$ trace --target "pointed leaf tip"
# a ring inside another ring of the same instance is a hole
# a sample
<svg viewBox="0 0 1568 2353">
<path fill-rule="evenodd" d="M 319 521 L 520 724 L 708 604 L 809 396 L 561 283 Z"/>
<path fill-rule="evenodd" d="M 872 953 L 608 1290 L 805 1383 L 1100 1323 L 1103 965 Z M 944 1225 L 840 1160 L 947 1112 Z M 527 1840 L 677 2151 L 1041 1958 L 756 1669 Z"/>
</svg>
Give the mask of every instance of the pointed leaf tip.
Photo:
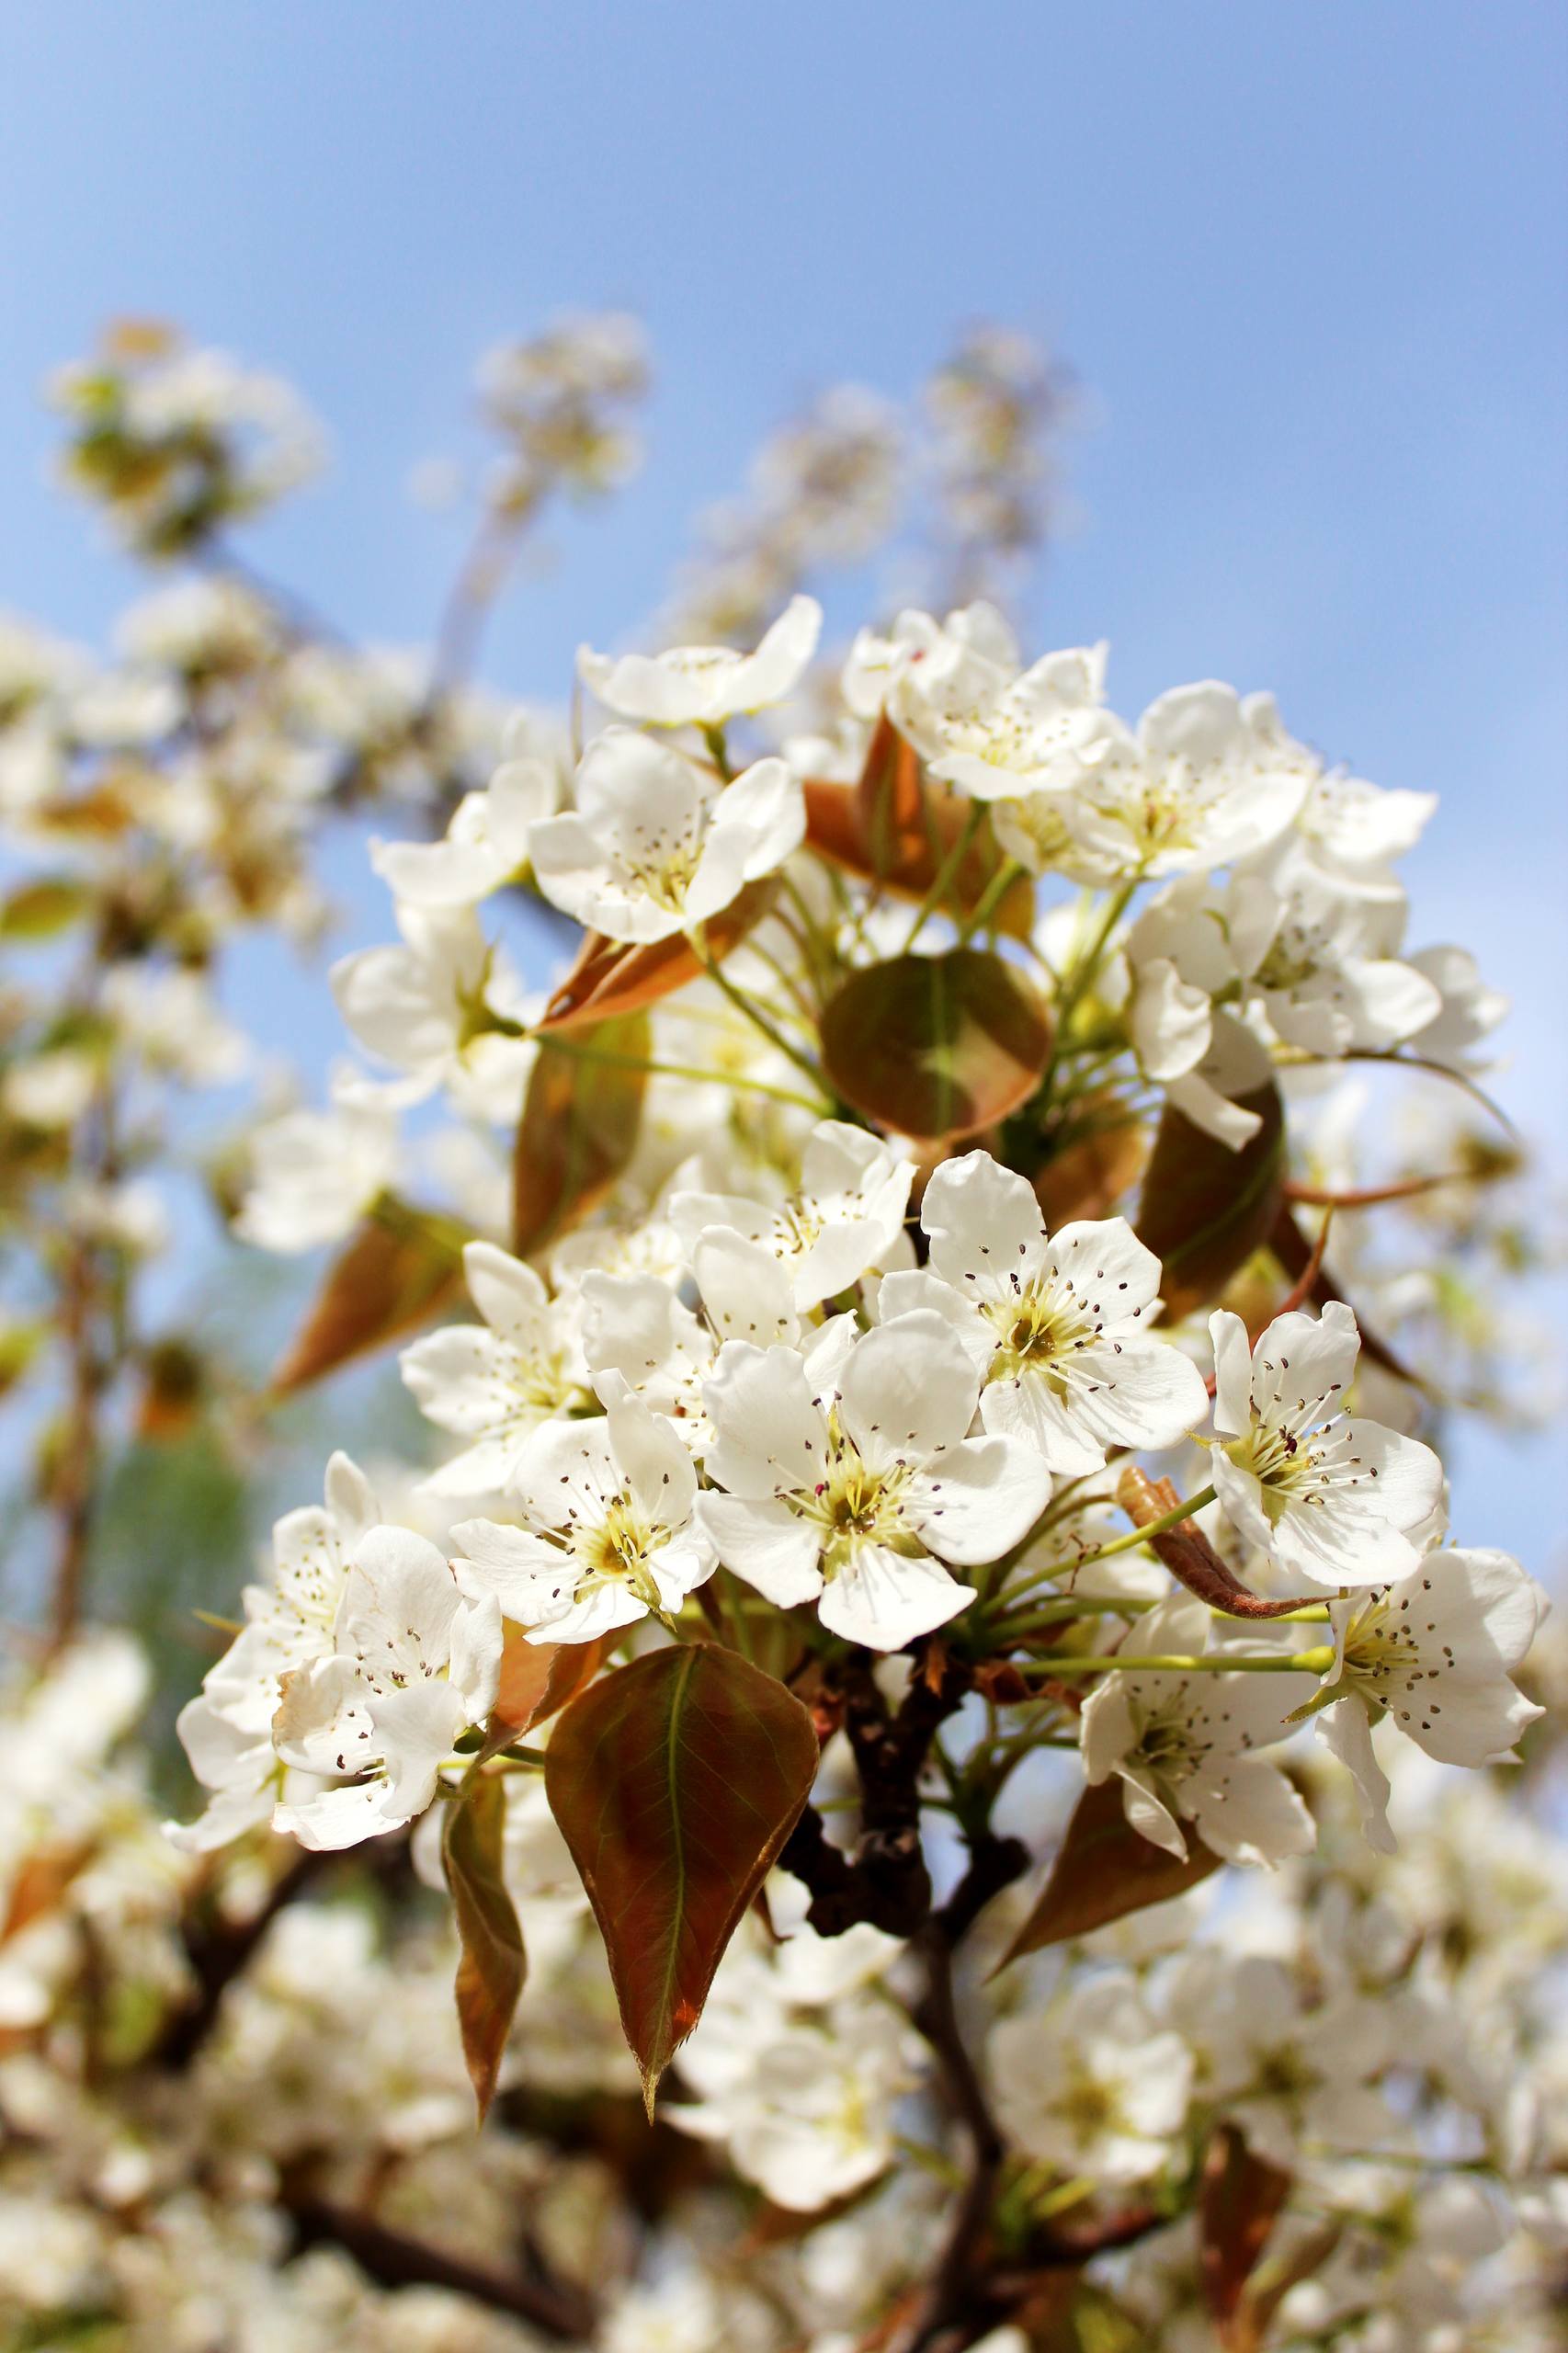
<svg viewBox="0 0 1568 2353">
<path fill-rule="evenodd" d="M 699 2018 L 718 1963 L 806 1802 L 817 1769 L 819 1746 L 810 1713 L 783 1685 L 728 1649 L 699 1642 L 658 1650 L 619 1668 L 574 1699 L 560 1717 L 549 1745 L 545 1779 L 550 1803 L 584 1881 L 604 1938 L 627 2040 L 640 2068 L 650 2118 L 660 2076 Z"/>
</svg>

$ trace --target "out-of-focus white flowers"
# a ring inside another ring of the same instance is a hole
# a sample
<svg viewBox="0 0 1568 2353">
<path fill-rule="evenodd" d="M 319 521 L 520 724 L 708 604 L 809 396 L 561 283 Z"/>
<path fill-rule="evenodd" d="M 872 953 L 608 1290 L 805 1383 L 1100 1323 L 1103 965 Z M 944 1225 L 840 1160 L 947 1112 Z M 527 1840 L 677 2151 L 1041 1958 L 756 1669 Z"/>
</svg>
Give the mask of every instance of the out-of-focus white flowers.
<svg viewBox="0 0 1568 2353">
<path fill-rule="evenodd" d="M 810 597 L 797 596 L 749 655 L 721 646 L 680 646 L 652 656 L 632 654 L 617 658 L 597 654 L 586 646 L 580 648 L 576 663 L 581 679 L 606 707 L 623 719 L 663 727 L 721 728 L 736 716 L 752 714 L 787 699 L 800 681 L 816 648 L 822 623 L 821 608 Z"/>
</svg>

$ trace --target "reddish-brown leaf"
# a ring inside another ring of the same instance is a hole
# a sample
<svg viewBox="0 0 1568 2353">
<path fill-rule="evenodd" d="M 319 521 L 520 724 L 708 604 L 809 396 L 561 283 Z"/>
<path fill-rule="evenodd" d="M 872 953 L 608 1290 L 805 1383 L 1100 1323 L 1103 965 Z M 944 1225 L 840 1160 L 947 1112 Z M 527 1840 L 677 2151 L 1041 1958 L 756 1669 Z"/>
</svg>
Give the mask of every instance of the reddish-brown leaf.
<svg viewBox="0 0 1568 2353">
<path fill-rule="evenodd" d="M 504 1644 L 497 1693 L 480 1754 L 482 1763 L 560 1711 L 594 1677 L 601 1663 L 605 1645 L 602 1637 L 580 1643 L 551 1644 L 528 1643 L 522 1628 L 507 1620 L 503 1627 Z"/>
<path fill-rule="evenodd" d="M 452 1222 L 391 1201 L 378 1208 L 333 1262 L 301 1326 L 273 1375 L 273 1394 L 290 1394 L 346 1363 L 401 1336 L 433 1316 L 460 1289 L 463 1233 Z"/>
<path fill-rule="evenodd" d="M 915 752 L 884 715 L 873 734 L 860 778 L 852 785 L 808 777 L 804 783 L 808 843 L 823 856 L 851 874 L 906 899 L 923 902 L 964 829 L 973 804 L 964 797 L 926 785 Z M 976 834 L 941 900 L 949 914 L 965 915 L 978 904 L 1004 861 L 987 821 Z M 1022 938 L 1033 927 L 1033 884 L 1019 876 L 1004 894 L 994 913 L 999 927 Z"/>
<path fill-rule="evenodd" d="M 494 2097 L 507 2036 L 526 1976 L 526 1957 L 520 1926 L 502 1873 L 506 1807 L 502 1779 L 480 1773 L 448 1808 L 442 1836 L 442 1865 L 452 1901 L 460 1949 L 455 1982 L 456 2003 L 465 2061 L 483 2120 Z"/>
<path fill-rule="evenodd" d="M 719 1960 L 806 1802 L 820 1753 L 810 1713 L 785 1687 L 726 1648 L 700 1642 L 649 1653 L 589 1687 L 563 1711 L 549 1744 L 545 1782 L 549 1800 L 586 1888 L 604 1937 L 626 2037 L 642 2071 L 650 2116 L 658 2078 L 699 2018 Z"/>
<path fill-rule="evenodd" d="M 1041 1893 L 1000 1966 L 1025 1954 L 1088 1933 L 1124 1915 L 1187 1892 L 1218 1869 L 1221 1861 L 1187 1830 L 1188 1856 L 1182 1861 L 1140 1836 L 1126 1821 L 1121 1783 L 1115 1778 L 1083 1790 Z"/>
<path fill-rule="evenodd" d="M 1144 1166 L 1148 1151 L 1145 1126 L 1114 1105 L 1100 1106 L 1106 1123 L 1079 1133 L 1030 1175 L 1035 1192 L 1051 1229 L 1077 1219 L 1099 1219 L 1107 1216 L 1137 1181 Z M 1085 1103 L 1084 1111 L 1092 1114 L 1095 1107 Z"/>
<path fill-rule="evenodd" d="M 1028 978 L 994 952 L 961 947 L 936 958 L 909 954 L 851 972 L 823 1010 L 821 1031 L 824 1069 L 842 1098 L 883 1128 L 917 1139 L 968 1136 L 1005 1117 L 1033 1091 L 1049 1057 L 1051 1031 L 1044 1006 Z"/>
<path fill-rule="evenodd" d="M 1278 1211 L 1285 1165 L 1282 1102 L 1274 1081 L 1240 1098 L 1242 1107 L 1261 1118 L 1262 1125 L 1251 1141 L 1236 1153 L 1203 1131 L 1167 1102 L 1163 1111 L 1144 1177 L 1136 1231 L 1163 1262 L 1162 1295 L 1172 1321 L 1217 1298 L 1231 1278 L 1269 1237 Z"/>
<path fill-rule="evenodd" d="M 1230 2342 L 1229 2325 L 1236 2314 L 1245 2287 L 1290 2188 L 1291 2176 L 1254 2154 L 1239 2128 L 1228 2121 L 1216 2127 L 1206 2151 L 1199 2192 L 1200 2268 L 1206 2302 L 1223 2342 Z"/>
<path fill-rule="evenodd" d="M 1234 2312 L 1222 2334 L 1226 2353 L 1264 2353 L 1278 2310 L 1291 2289 L 1301 2281 L 1315 2276 L 1328 2261 L 1344 2235 L 1346 2224 L 1341 2221 L 1328 2221 L 1296 2243 L 1287 2256 L 1268 2258 L 1244 2288 Z"/>
<path fill-rule="evenodd" d="M 650 1045 L 646 1015 L 636 1012 L 599 1022 L 583 1037 L 581 1051 L 557 1052 L 541 1043 L 528 1087 L 517 1137 L 514 1165 L 514 1247 L 521 1256 L 557 1238 L 591 1211 L 629 1161 L 637 1139 Z"/>
<path fill-rule="evenodd" d="M 641 1011 L 694 979 L 702 968 L 682 934 L 644 946 L 611 941 L 596 933 L 585 934 L 577 961 L 552 995 L 538 1032 L 547 1034 Z M 721 961 L 742 940 L 770 906 L 777 891 L 777 878 L 769 875 L 745 886 L 730 905 L 709 920 L 703 931 L 710 960 Z"/>
</svg>

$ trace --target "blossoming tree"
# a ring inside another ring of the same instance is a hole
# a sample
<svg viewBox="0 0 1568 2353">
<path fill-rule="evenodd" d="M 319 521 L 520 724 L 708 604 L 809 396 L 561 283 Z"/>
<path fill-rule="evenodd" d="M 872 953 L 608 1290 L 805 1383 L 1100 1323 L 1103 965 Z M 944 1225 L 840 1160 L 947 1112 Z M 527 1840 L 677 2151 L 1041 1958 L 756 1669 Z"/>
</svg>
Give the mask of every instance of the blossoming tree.
<svg viewBox="0 0 1568 2353">
<path fill-rule="evenodd" d="M 1041 529 L 1061 381 L 1013 337 L 976 335 L 934 381 L 918 424 L 861 392 L 833 394 L 769 449 L 750 497 L 715 521 L 653 652 L 580 651 L 572 721 L 501 702 L 469 683 L 481 623 L 524 533 L 558 493 L 605 491 L 627 470 L 645 361 L 627 322 L 575 321 L 486 365 L 481 400 L 502 449 L 431 657 L 358 651 L 233 554 L 233 529 L 314 463 L 314 430 L 286 390 L 137 325 L 60 381 L 67 477 L 147 562 L 191 568 L 133 608 L 108 668 L 17 623 L 0 636 L 0 800 L 13 873 L 0 912 L 0 1161 L 7 1176 L 6 1374 L 28 1444 L 39 1636 L 22 1640 L 0 1747 L 0 2345 L 118 2348 L 585 2344 L 697 2353 L 1102 2353 L 1523 2347 L 1558 2342 L 1568 2220 L 1550 1972 L 1564 1943 L 1541 1694 L 1556 1670 L 1533 1577 L 1449 1516 L 1439 1409 L 1494 1381 L 1465 1277 L 1521 1255 L 1507 1197 L 1517 1162 L 1475 1077 L 1503 1006 L 1459 946 L 1408 946 L 1399 864 L 1433 802 L 1345 776 L 1290 733 L 1271 699 L 1205 680 L 1119 716 L 1103 645 L 1025 657 L 1002 607 Z M 131 1745 L 148 1668 L 92 1579 L 117 1450 L 187 1436 L 260 1476 L 270 1420 L 309 1392 L 323 1497 L 285 1512 L 255 1582 L 208 1596 L 215 1653 L 177 1730 L 201 1797 L 164 1825 Z M 250 1052 L 215 989 L 238 935 L 268 925 L 308 946 L 327 926 L 315 854 L 371 805 L 389 939 L 333 965 L 314 1069 L 345 1040 L 322 1101 L 254 1100 L 242 1138 L 215 1150 L 174 1092 L 233 1086 Z M 320 1256 L 310 1308 L 261 1395 L 155 1320 L 152 1278 L 198 1173 L 245 1249 Z M 931 597 L 828 654 L 812 581 L 903 530 L 911 481 L 936 482 Z M 335 1372 L 394 1354 L 430 1446 L 361 1467 L 335 1438 Z"/>
</svg>

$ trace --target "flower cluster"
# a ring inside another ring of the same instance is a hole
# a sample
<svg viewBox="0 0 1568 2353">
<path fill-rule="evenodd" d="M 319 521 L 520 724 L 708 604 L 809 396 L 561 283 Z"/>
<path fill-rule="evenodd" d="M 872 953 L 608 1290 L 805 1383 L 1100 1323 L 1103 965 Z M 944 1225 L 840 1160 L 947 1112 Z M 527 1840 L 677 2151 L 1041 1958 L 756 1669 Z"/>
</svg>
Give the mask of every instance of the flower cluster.
<svg viewBox="0 0 1568 2353">
<path fill-rule="evenodd" d="M 1505 1007 L 1460 946 L 1410 947 L 1399 867 L 1434 803 L 1334 771 L 1260 695 L 1202 680 L 1119 715 L 1099 645 L 1026 654 L 994 605 L 881 616 L 830 658 L 807 574 L 881 544 L 900 504 L 901 428 L 867 397 L 832 396 L 766 457 L 748 514 L 719 532 L 694 642 L 577 654 L 572 724 L 464 683 L 480 621 L 545 498 L 619 480 L 647 366 L 633 327 L 576 319 L 487 363 L 481 398 L 506 452 L 431 655 L 358 650 L 227 561 L 226 532 L 301 469 L 292 400 L 144 328 L 67 380 L 68 472 L 142 557 L 202 564 L 133 608 L 108 665 L 16 623 L 0 631 L 0 809 L 22 870 L 0 903 L 0 1165 L 8 1179 L 0 1383 L 29 1410 L 49 1621 L 0 1733 L 0 2344 L 479 2347 L 1024 2353 L 1031 2343 L 1405 2353 L 1546 2343 L 1566 2232 L 1548 1975 L 1562 1953 L 1547 1699 L 1562 1674 L 1540 1586 L 1450 1508 L 1436 1408 L 1455 1365 L 1503 1355 L 1502 1327 L 1432 1269 L 1518 1265 L 1516 1152 L 1480 1131 L 1482 1055 Z M 1021 345 L 977 335 L 932 387 L 942 556 L 967 595 L 1039 536 L 1062 381 Z M 222 983 L 243 932 L 324 933 L 317 845 L 370 804 L 388 936 L 330 967 L 347 1054 L 314 1101 L 259 1065 Z M 265 1391 L 196 1326 L 156 1327 L 138 1265 L 183 1237 L 196 1175 L 243 1254 L 328 1255 Z M 150 1677 L 130 1639 L 82 1631 L 115 1541 L 138 1563 L 145 1623 L 178 1617 L 207 1658 L 176 1733 L 204 1801 L 165 1824 L 131 1737 Z M 234 1601 L 246 1510 L 278 1404 L 312 1390 L 325 1464 Z M 362 1444 L 338 1369 L 378 1355 L 427 1445 Z M 1461 1116 L 1382 1120 L 1371 1071 Z"/>
</svg>

